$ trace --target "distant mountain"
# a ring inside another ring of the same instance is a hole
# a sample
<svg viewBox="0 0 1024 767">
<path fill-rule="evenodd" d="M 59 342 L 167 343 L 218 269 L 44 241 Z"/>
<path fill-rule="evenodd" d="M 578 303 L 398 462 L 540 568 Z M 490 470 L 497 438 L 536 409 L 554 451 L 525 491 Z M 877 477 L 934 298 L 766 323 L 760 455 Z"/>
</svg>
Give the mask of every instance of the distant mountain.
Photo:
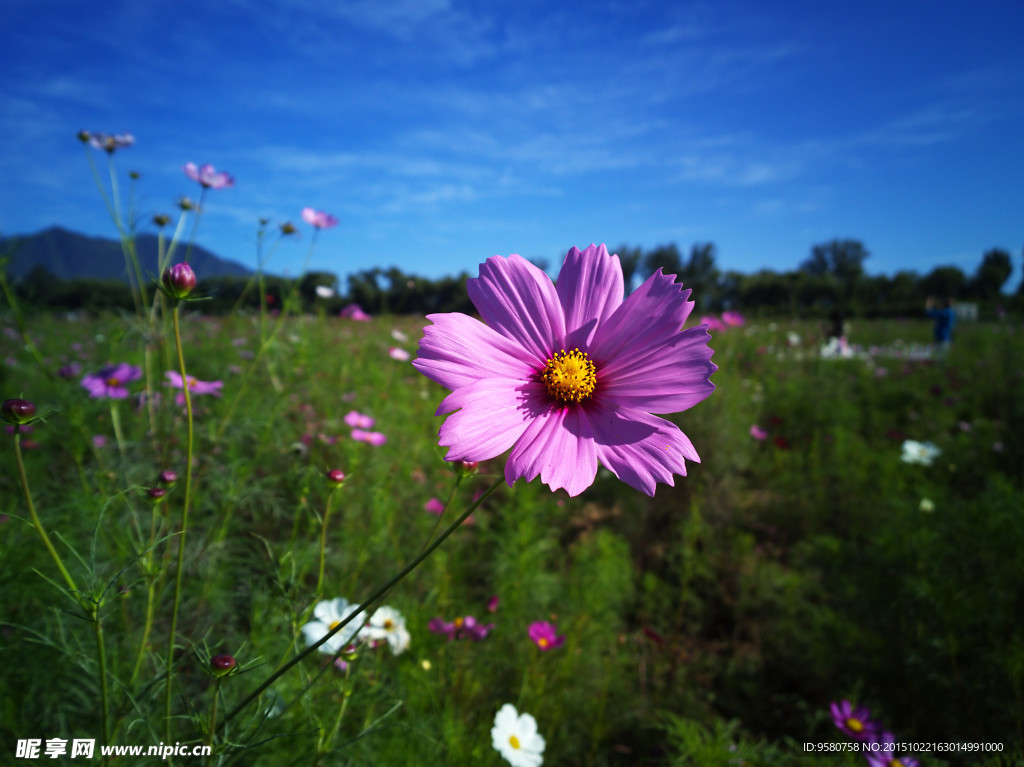
<svg viewBox="0 0 1024 767">
<path fill-rule="evenodd" d="M 16 279 L 40 265 L 60 279 L 84 278 L 126 280 L 126 265 L 120 242 L 113 239 L 90 237 L 58 227 L 53 227 L 31 235 L 16 236 L 0 240 L 0 254 L 6 253 L 9 244 L 13 243 L 15 247 L 7 272 Z M 202 277 L 223 276 L 248 277 L 253 271 L 239 263 L 221 258 L 197 245 L 193 247 L 188 259 L 196 273 Z M 158 237 L 152 234 L 141 234 L 136 237 L 136 248 L 144 280 L 157 276 Z M 179 262 L 186 252 L 182 242 L 175 249 L 174 260 Z"/>
</svg>

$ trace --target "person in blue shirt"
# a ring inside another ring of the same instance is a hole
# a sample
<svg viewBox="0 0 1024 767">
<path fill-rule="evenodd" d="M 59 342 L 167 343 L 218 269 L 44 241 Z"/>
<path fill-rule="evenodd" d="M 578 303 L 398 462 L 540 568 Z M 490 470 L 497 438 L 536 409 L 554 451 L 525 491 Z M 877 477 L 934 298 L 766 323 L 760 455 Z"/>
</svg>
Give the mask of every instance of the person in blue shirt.
<svg viewBox="0 0 1024 767">
<path fill-rule="evenodd" d="M 953 327 L 955 323 L 955 314 L 952 298 L 946 298 L 941 302 L 933 296 L 927 298 L 925 310 L 928 316 L 934 319 L 934 343 L 944 350 L 951 343 Z"/>
</svg>

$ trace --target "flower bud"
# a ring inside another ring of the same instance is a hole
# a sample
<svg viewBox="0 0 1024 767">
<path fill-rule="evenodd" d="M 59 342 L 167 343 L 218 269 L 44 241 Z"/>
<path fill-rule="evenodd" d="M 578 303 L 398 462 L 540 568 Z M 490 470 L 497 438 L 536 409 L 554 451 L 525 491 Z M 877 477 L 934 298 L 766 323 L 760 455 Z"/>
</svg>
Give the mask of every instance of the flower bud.
<svg viewBox="0 0 1024 767">
<path fill-rule="evenodd" d="M 81 130 L 76 134 L 79 141 L 83 143 L 89 143 L 91 139 L 91 135 L 89 131 L 85 130 Z"/>
<path fill-rule="evenodd" d="M 152 487 L 147 492 L 147 497 L 153 504 L 157 504 L 163 501 L 166 497 L 168 492 L 165 488 L 157 487 Z"/>
<path fill-rule="evenodd" d="M 340 470 L 334 469 L 326 472 L 325 477 L 328 484 L 331 488 L 337 488 L 342 486 L 346 478 L 345 474 Z"/>
<path fill-rule="evenodd" d="M 188 296 L 196 286 L 196 277 L 191 267 L 186 263 L 177 263 L 165 270 L 162 277 L 162 284 L 166 292 L 173 298 L 182 299 Z"/>
<path fill-rule="evenodd" d="M 217 676 L 222 676 L 228 674 L 237 666 L 237 662 L 235 658 L 228 654 L 216 655 L 210 659 L 210 667 Z"/>
<path fill-rule="evenodd" d="M 178 479 L 178 475 L 173 470 L 163 470 L 158 476 L 158 481 L 161 485 L 170 486 L 174 484 Z"/>
<path fill-rule="evenodd" d="M 467 461 L 461 460 L 455 462 L 457 472 L 464 475 L 474 474 L 478 468 L 479 462 L 475 461 Z"/>
<path fill-rule="evenodd" d="M 170 217 L 166 215 L 162 214 L 156 214 L 152 220 L 153 224 L 159 228 L 166 226 L 170 223 Z"/>
<path fill-rule="evenodd" d="M 34 404 L 27 400 L 19 398 L 14 398 L 4 401 L 1 410 L 3 421 L 16 426 L 29 423 L 34 418 L 36 411 Z"/>
<path fill-rule="evenodd" d="M 297 228 L 290 222 L 286 222 L 280 225 L 280 231 L 282 235 L 292 235 L 297 232 Z"/>
</svg>

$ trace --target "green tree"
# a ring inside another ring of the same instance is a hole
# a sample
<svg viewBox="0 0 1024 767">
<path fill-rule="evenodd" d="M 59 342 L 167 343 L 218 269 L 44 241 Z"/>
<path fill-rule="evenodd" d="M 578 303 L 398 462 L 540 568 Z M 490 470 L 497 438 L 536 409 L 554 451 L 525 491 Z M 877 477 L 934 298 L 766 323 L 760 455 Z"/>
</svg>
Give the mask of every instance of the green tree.
<svg viewBox="0 0 1024 767">
<path fill-rule="evenodd" d="M 978 268 L 968 286 L 968 293 L 972 297 L 984 300 L 993 300 L 998 297 L 1003 286 L 1012 272 L 1012 263 L 1010 254 L 1005 250 L 994 248 L 985 252 Z"/>
</svg>

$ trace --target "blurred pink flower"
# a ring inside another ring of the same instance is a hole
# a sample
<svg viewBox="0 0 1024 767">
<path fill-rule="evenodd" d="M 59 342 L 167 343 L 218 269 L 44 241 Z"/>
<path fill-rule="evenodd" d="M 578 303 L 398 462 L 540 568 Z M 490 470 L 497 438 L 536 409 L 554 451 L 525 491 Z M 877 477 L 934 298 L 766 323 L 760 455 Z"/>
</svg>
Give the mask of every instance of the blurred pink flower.
<svg viewBox="0 0 1024 767">
<path fill-rule="evenodd" d="M 724 311 L 721 316 L 722 320 L 726 325 L 733 326 L 741 326 L 745 324 L 745 319 L 740 313 L 733 311 Z"/>
<path fill-rule="evenodd" d="M 111 153 L 120 148 L 126 148 L 132 146 L 135 142 L 134 136 L 130 133 L 114 134 L 109 134 L 101 132 L 96 132 L 89 135 L 89 144 L 95 148 Z"/>
<path fill-rule="evenodd" d="M 301 211 L 301 215 L 304 221 L 318 229 L 325 229 L 334 227 L 339 223 L 337 218 L 325 212 L 316 210 L 310 207 L 306 207 Z"/>
<path fill-rule="evenodd" d="M 722 331 L 726 330 L 726 326 L 715 316 L 707 315 L 701 317 L 698 324 L 707 326 L 708 331 Z"/>
<path fill-rule="evenodd" d="M 340 317 L 358 321 L 368 321 L 372 318 L 363 311 L 358 304 L 349 304 L 342 309 L 340 313 Z"/>
<path fill-rule="evenodd" d="M 424 508 L 427 512 L 440 515 L 444 510 L 444 505 L 437 497 L 432 497 L 424 504 Z"/>
<path fill-rule="evenodd" d="M 375 446 L 379 446 L 385 444 L 387 440 L 386 436 L 379 432 L 365 431 L 361 429 L 353 429 L 351 433 L 351 439 L 364 442 Z"/>
<path fill-rule="evenodd" d="M 82 386 L 86 388 L 92 398 L 102 398 L 123 399 L 128 397 L 129 393 L 126 384 L 143 378 L 141 368 L 125 363 L 118 364 L 105 366 L 95 373 L 85 375 L 81 381 Z"/>
<path fill-rule="evenodd" d="M 209 394 L 220 397 L 223 381 L 203 382 L 189 375 L 188 382 L 188 387 L 191 394 L 196 395 L 204 395 Z M 175 388 L 184 389 L 180 373 L 173 371 L 166 371 L 165 375 L 169 379 L 167 384 Z M 184 405 L 185 401 L 184 392 L 175 396 L 175 400 L 178 405 Z"/>
<path fill-rule="evenodd" d="M 759 441 L 762 441 L 768 437 L 768 433 L 755 424 L 751 426 L 749 434 L 755 439 Z"/>
<path fill-rule="evenodd" d="M 410 353 L 398 347 L 390 347 L 388 353 L 391 358 L 400 361 L 408 361 L 410 358 Z"/>
<path fill-rule="evenodd" d="M 217 189 L 228 188 L 234 185 L 234 178 L 225 172 L 217 172 L 212 164 L 207 163 L 197 167 L 195 163 L 189 162 L 182 168 L 187 177 L 200 184 L 203 188 Z"/>
<path fill-rule="evenodd" d="M 373 427 L 375 422 L 371 416 L 365 415 L 353 410 L 346 414 L 343 419 L 348 426 L 352 428 L 369 429 Z"/>
<path fill-rule="evenodd" d="M 545 651 L 561 647 L 565 641 L 565 635 L 557 636 L 557 630 L 554 624 L 545 621 L 531 623 L 528 629 L 529 638 L 537 645 L 540 650 Z"/>
</svg>

